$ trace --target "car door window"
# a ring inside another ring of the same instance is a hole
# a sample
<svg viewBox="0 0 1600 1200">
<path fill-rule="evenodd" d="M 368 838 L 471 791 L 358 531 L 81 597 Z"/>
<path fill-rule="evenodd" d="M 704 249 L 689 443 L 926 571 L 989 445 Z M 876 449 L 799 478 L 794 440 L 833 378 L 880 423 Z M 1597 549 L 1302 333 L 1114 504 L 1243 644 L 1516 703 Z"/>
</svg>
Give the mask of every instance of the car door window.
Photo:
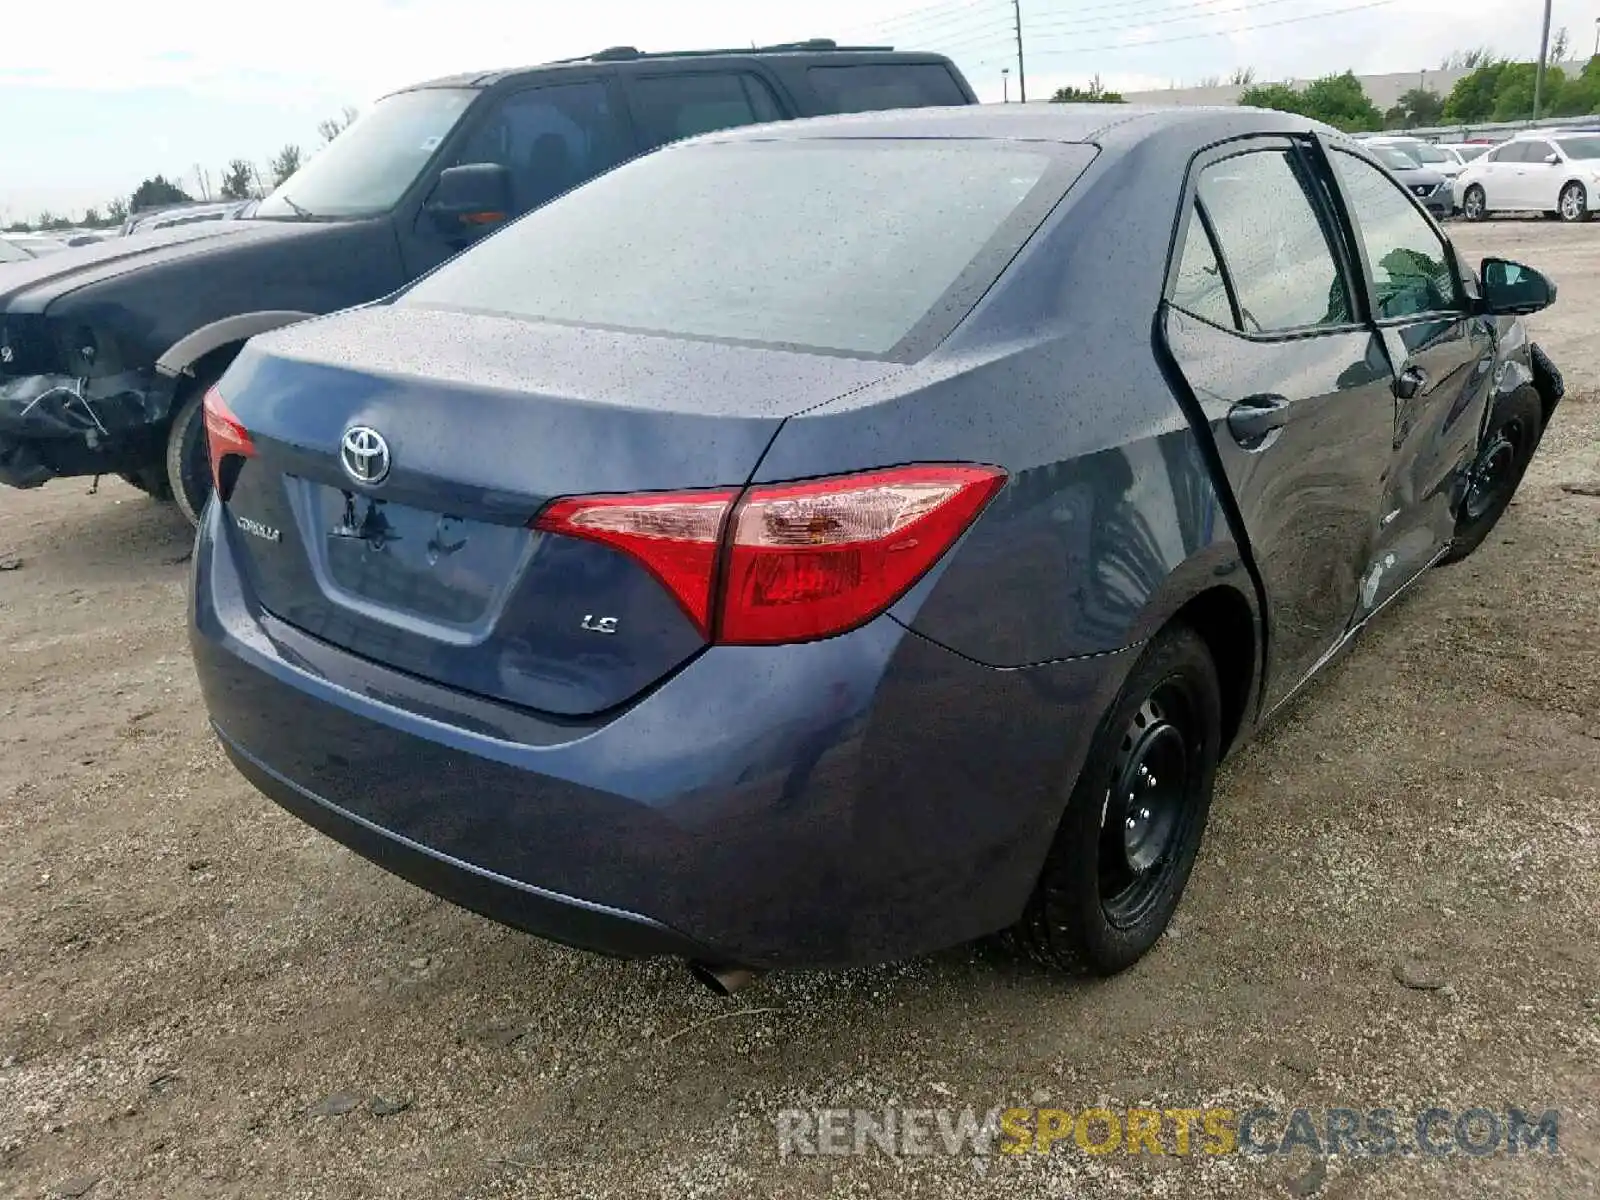
<svg viewBox="0 0 1600 1200">
<path fill-rule="evenodd" d="M 1197 206 L 1190 216 L 1186 238 L 1172 292 L 1171 303 L 1192 315 L 1226 328 L 1236 328 L 1236 319 L 1216 251 Z"/>
<path fill-rule="evenodd" d="M 715 130 L 781 119 L 783 114 L 769 87 L 761 78 L 746 72 L 649 75 L 631 80 L 633 115 L 644 149 L 651 149 L 675 140 Z"/>
<path fill-rule="evenodd" d="M 510 172 L 516 213 L 528 211 L 628 158 L 627 138 L 605 84 L 597 80 L 539 87 L 510 94 L 496 104 L 456 157 L 456 164 L 491 163 L 502 165 Z"/>
<path fill-rule="evenodd" d="M 1366 250 L 1376 307 L 1375 314 L 1379 321 L 1458 309 L 1457 278 L 1444 240 L 1399 187 L 1385 173 L 1354 155 L 1338 149 L 1331 156 Z"/>
<path fill-rule="evenodd" d="M 807 78 L 817 95 L 822 113 L 847 113 L 921 107 L 964 105 L 967 99 L 947 69 L 939 64 L 893 63 L 808 68 Z"/>
<path fill-rule="evenodd" d="M 1548 165 L 1547 160 L 1550 156 L 1555 154 L 1554 146 L 1547 142 L 1539 141 L 1525 143 L 1523 150 L 1523 161 L 1535 165 L 1543 166 Z"/>
<path fill-rule="evenodd" d="M 1206 167 L 1200 175 L 1197 196 L 1214 229 L 1223 263 L 1232 280 L 1245 332 L 1264 333 L 1348 324 L 1351 318 L 1348 290 L 1315 202 L 1316 185 L 1303 158 L 1291 150 L 1257 150 L 1234 156 Z"/>
</svg>

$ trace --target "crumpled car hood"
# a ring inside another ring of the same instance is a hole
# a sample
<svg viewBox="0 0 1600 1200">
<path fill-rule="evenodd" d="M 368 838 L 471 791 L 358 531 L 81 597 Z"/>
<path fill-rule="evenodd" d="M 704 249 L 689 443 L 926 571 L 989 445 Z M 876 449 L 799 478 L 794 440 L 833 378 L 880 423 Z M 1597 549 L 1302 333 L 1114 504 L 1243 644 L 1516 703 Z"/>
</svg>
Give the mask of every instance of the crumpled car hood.
<svg viewBox="0 0 1600 1200">
<path fill-rule="evenodd" d="M 41 312 L 53 301 L 70 292 L 157 263 L 225 251 L 234 246 L 302 237 L 326 228 L 325 224 L 305 222 L 218 220 L 107 239 L 94 244 L 70 248 L 26 262 L 0 264 L 0 310 L 15 312 Z"/>
</svg>

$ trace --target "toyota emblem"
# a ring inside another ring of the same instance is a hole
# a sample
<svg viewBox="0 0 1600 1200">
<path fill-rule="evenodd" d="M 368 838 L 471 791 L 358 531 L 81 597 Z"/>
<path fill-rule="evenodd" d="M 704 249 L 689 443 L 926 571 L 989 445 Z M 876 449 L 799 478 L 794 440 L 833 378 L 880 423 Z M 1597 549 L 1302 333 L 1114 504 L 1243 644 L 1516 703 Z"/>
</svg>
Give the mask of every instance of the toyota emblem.
<svg viewBox="0 0 1600 1200">
<path fill-rule="evenodd" d="M 341 444 L 340 455 L 344 470 L 357 484 L 372 485 L 380 484 L 391 469 L 391 454 L 387 441 L 376 430 L 365 426 L 353 426 L 344 433 Z"/>
</svg>

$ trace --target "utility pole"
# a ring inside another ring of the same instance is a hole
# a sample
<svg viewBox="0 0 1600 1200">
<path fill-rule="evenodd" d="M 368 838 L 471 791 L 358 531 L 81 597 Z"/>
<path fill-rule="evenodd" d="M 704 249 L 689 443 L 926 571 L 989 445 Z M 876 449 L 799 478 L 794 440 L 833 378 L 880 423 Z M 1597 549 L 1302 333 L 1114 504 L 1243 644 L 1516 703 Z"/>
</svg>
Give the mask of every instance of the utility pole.
<svg viewBox="0 0 1600 1200">
<path fill-rule="evenodd" d="M 1017 49 L 1019 84 L 1019 98 L 1021 102 L 1026 103 L 1026 91 L 1021 10 L 1020 6 L 1021 0 L 1013 0 Z M 1547 0 L 1547 10 L 1546 27 L 1548 32 L 1548 6 L 1549 0 Z"/>
<path fill-rule="evenodd" d="M 1536 122 L 1540 115 L 1549 39 L 1552 14 L 1552 0 L 1544 0 L 1544 10 L 1540 54 L 1536 73 L 1533 118 Z"/>
</svg>

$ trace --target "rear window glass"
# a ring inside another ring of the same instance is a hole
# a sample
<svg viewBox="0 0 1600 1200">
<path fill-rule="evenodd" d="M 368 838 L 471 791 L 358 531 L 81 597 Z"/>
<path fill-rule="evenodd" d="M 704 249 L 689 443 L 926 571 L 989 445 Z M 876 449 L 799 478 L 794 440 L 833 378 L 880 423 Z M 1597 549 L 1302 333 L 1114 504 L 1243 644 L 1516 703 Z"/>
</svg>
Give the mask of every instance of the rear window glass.
<svg viewBox="0 0 1600 1200">
<path fill-rule="evenodd" d="M 807 77 L 820 102 L 823 113 L 846 113 L 920 107 L 961 105 L 968 102 L 951 74 L 942 64 L 895 64 L 813 67 L 808 70 Z"/>
<path fill-rule="evenodd" d="M 1093 148 L 970 141 L 788 141 L 701 143 L 645 156 L 573 191 L 449 262 L 405 293 L 397 303 L 448 307 L 607 328 L 878 355 L 906 352 L 912 334 L 958 320 L 1009 260 L 1064 188 L 1093 159 Z"/>
</svg>

